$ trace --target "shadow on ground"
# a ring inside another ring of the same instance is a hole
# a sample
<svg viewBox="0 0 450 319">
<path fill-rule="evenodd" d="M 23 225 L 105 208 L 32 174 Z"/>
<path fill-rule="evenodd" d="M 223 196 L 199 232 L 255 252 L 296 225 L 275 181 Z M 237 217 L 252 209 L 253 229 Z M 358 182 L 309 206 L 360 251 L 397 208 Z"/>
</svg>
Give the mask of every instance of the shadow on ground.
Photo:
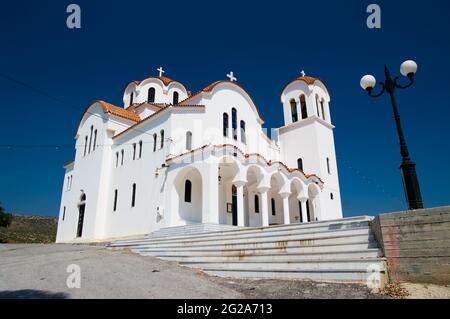
<svg viewBox="0 0 450 319">
<path fill-rule="evenodd" d="M 65 293 L 55 293 L 46 291 L 38 290 L 24 289 L 26 290 L 6 291 L 0 291 L 0 299 L 65 299 L 69 298 L 69 295 Z"/>
</svg>

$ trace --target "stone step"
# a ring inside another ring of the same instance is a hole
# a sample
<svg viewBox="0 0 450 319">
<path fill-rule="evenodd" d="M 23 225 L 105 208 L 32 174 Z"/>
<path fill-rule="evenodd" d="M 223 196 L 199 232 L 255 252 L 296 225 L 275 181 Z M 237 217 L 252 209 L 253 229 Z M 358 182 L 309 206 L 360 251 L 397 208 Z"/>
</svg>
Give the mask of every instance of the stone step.
<svg viewBox="0 0 450 319">
<path fill-rule="evenodd" d="M 381 256 L 381 252 L 377 249 L 373 249 L 369 250 L 360 250 L 344 252 L 311 253 L 307 254 L 283 253 L 275 253 L 269 254 L 265 253 L 249 254 L 218 256 L 191 256 L 187 255 L 181 256 L 180 255 L 152 254 L 155 257 L 171 261 L 176 261 L 181 263 L 188 262 L 198 262 L 202 263 L 207 262 L 220 262 L 224 263 L 229 262 L 238 262 L 243 261 L 268 263 L 272 261 L 288 263 L 311 260 L 321 260 L 319 261 L 327 260 L 350 259 L 363 259 L 378 258 Z"/>
<path fill-rule="evenodd" d="M 326 245 L 313 245 L 307 246 L 289 247 L 289 245 L 280 247 L 278 244 L 275 248 L 268 247 L 243 249 L 217 249 L 214 247 L 199 247 L 195 248 L 187 247 L 174 247 L 161 249 L 159 248 L 154 248 L 134 249 L 133 251 L 144 256 L 158 256 L 162 257 L 167 256 L 239 256 L 243 254 L 249 255 L 266 254 L 302 254 L 335 253 L 353 251 L 357 250 L 361 251 L 373 249 L 378 249 L 378 245 L 374 242 L 366 242 L 361 242 Z"/>
<path fill-rule="evenodd" d="M 349 245 L 362 242 L 371 243 L 375 242 L 375 241 L 372 235 L 365 234 L 363 235 L 345 236 L 339 237 L 340 236 L 333 237 L 319 238 L 312 240 L 287 240 L 277 241 L 279 240 L 269 241 L 264 238 L 253 241 L 242 242 L 223 244 L 211 242 L 210 243 L 186 245 L 181 246 L 177 245 L 164 246 L 163 244 L 159 245 L 141 245 L 134 247 L 134 251 L 144 252 L 153 249 L 161 250 L 178 249 L 204 250 L 206 249 L 221 250 L 232 249 L 236 250 L 261 249 L 265 249 L 269 248 L 274 249 L 279 249 L 304 247 L 326 245 L 341 244 L 345 244 Z"/>
<path fill-rule="evenodd" d="M 286 232 L 280 232 L 258 233 L 250 237 L 246 235 L 241 237 L 236 235 L 231 237 L 225 236 L 218 236 L 196 237 L 191 239 L 187 238 L 161 241 L 143 240 L 111 245 L 110 247 L 126 247 L 131 248 L 149 246 L 158 247 L 191 246 L 217 244 L 230 245 L 248 242 L 255 242 L 253 243 L 280 241 L 299 240 L 307 241 L 333 237 L 345 237 L 359 235 L 369 235 L 370 231 L 369 227 L 362 227 L 360 228 L 355 228 L 339 230 L 330 230 L 304 233 L 303 230 L 296 230 L 296 229 Z"/>
<path fill-rule="evenodd" d="M 343 259 L 321 260 L 310 260 L 291 262 L 288 263 L 271 260 L 264 262 L 238 261 L 234 262 L 230 261 L 226 262 L 180 262 L 181 265 L 192 268 L 200 268 L 206 271 L 221 271 L 225 270 L 230 271 L 275 271 L 279 272 L 302 271 L 342 271 L 349 272 L 353 271 L 358 272 L 368 272 L 368 270 L 376 266 L 381 271 L 385 271 L 384 259 L 380 258 L 369 258 L 365 259 Z"/>
<path fill-rule="evenodd" d="M 363 284 L 367 282 L 371 274 L 366 272 L 348 271 L 325 271 L 321 270 L 315 271 L 291 271 L 287 272 L 279 271 L 246 271 L 224 270 L 220 270 L 216 271 L 203 271 L 208 275 L 227 278 L 232 278 L 263 279 L 295 280 L 304 280 L 320 282 L 345 283 L 354 283 Z M 380 278 L 381 283 L 385 281 L 385 273 L 381 271 Z"/>
<path fill-rule="evenodd" d="M 153 242 L 173 240 L 180 240 L 184 239 L 191 240 L 198 238 L 219 237 L 229 237 L 244 236 L 252 237 L 252 235 L 263 233 L 267 233 L 297 231 L 309 232 L 344 229 L 363 227 L 368 227 L 370 221 L 374 218 L 365 216 L 363 217 L 359 217 L 349 218 L 341 220 L 317 222 L 312 223 L 275 226 L 260 228 L 243 228 L 235 230 L 231 230 L 216 232 L 209 232 L 201 234 L 174 236 L 170 236 L 167 238 L 152 238 L 151 234 L 146 238 L 142 238 L 134 240 L 122 240 L 116 241 L 110 244 L 111 247 L 117 246 L 138 244 L 150 240 Z"/>
</svg>

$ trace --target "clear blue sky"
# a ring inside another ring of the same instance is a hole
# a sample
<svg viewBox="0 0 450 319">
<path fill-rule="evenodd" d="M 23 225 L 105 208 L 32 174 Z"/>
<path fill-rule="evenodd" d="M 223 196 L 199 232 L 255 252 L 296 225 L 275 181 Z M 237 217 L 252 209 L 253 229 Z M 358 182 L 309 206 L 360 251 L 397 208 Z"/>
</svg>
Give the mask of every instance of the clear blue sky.
<svg viewBox="0 0 450 319">
<path fill-rule="evenodd" d="M 284 85 L 304 69 L 308 75 L 321 77 L 332 91 L 331 113 L 336 128 L 335 135 L 344 212 L 346 216 L 401 210 L 406 207 L 399 171 L 400 155 L 389 98 L 370 99 L 359 86 L 360 76 L 372 72 L 380 81 L 385 62 L 397 74 L 400 63 L 407 59 L 415 59 L 419 65 L 416 85 L 397 94 L 405 133 L 421 184 L 425 205 L 429 207 L 450 204 L 450 140 L 450 101 L 448 97 L 450 73 L 450 5 L 448 1 L 413 2 L 409 1 L 375 1 L 382 7 L 382 30 L 369 30 L 366 26 L 366 8 L 370 1 L 277 1 L 269 3 L 250 1 L 172 1 L 166 6 L 167 1 L 0 1 L 0 128 L 0 145 L 20 145 L 28 147 L 0 148 L 0 200 L 9 211 L 27 214 L 57 215 L 64 172 L 61 165 L 74 158 L 74 137 L 76 128 L 83 111 L 92 100 L 102 99 L 120 106 L 124 87 L 129 81 L 156 75 L 156 68 L 162 65 L 167 71 L 166 75 L 182 82 L 194 92 L 219 79 L 232 69 L 260 107 L 268 128 L 281 126 L 283 121 L 280 94 Z M 66 5 L 77 2 L 82 8 L 82 30 L 66 29 Z M 59 149 L 32 146 L 61 145 Z"/>
</svg>

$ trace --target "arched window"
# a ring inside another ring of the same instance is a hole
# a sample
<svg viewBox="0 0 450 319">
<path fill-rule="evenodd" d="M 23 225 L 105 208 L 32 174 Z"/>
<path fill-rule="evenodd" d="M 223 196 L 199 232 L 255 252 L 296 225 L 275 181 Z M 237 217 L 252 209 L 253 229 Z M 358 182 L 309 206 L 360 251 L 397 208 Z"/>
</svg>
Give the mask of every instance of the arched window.
<svg viewBox="0 0 450 319">
<path fill-rule="evenodd" d="M 124 162 L 124 151 L 122 148 L 121 153 L 121 166 L 123 166 Z"/>
<path fill-rule="evenodd" d="M 142 141 L 139 141 L 139 158 L 140 160 L 142 156 L 142 152 L 143 142 Z"/>
<path fill-rule="evenodd" d="M 116 152 L 116 169 L 118 167 L 119 159 L 119 152 Z"/>
<path fill-rule="evenodd" d="M 93 146 L 93 150 L 94 152 L 96 148 L 97 136 L 97 128 L 94 132 L 94 139 Z"/>
<path fill-rule="evenodd" d="M 186 180 L 185 182 L 185 186 L 184 201 L 188 203 L 191 203 L 192 197 L 192 184 L 190 180 Z"/>
<path fill-rule="evenodd" d="M 70 188 L 69 189 L 70 185 L 70 176 L 67 176 L 67 181 L 66 190 L 67 192 Z"/>
<path fill-rule="evenodd" d="M 134 101 L 134 93 L 133 91 L 130 95 L 130 102 L 129 106 L 132 106 Z"/>
<path fill-rule="evenodd" d="M 322 98 L 321 103 L 322 116 L 323 120 L 327 121 L 326 120 L 326 117 L 324 107 L 324 101 Z"/>
<path fill-rule="evenodd" d="M 330 160 L 328 157 L 326 160 L 327 164 L 327 168 L 328 174 L 331 174 L 330 164 Z"/>
<path fill-rule="evenodd" d="M 161 139 L 160 144 L 160 148 L 163 149 L 164 147 L 164 130 L 161 130 L 160 135 Z"/>
<path fill-rule="evenodd" d="M 334 200 L 334 194 L 332 193 L 330 193 L 330 199 L 333 200 Z"/>
<path fill-rule="evenodd" d="M 86 197 L 85 193 L 82 193 L 81 197 L 80 198 L 80 202 L 85 202 L 86 201 Z"/>
<path fill-rule="evenodd" d="M 134 207 L 135 207 L 135 203 L 136 191 L 136 185 L 135 182 L 132 186 L 132 199 L 131 206 Z"/>
<path fill-rule="evenodd" d="M 254 209 L 255 213 L 260 213 L 259 202 L 259 197 L 260 196 L 256 195 L 254 197 Z"/>
<path fill-rule="evenodd" d="M 155 132 L 153 135 L 153 152 L 156 152 L 157 144 L 157 135 Z"/>
<path fill-rule="evenodd" d="M 291 110 L 292 122 L 294 123 L 298 121 L 297 104 L 295 100 L 293 98 L 290 102 Z"/>
<path fill-rule="evenodd" d="M 301 107 L 301 111 L 302 119 L 306 119 L 308 117 L 307 108 L 306 99 L 305 95 L 301 95 L 300 100 Z"/>
<path fill-rule="evenodd" d="M 320 119 L 319 104 L 319 97 L 316 93 L 315 97 L 316 99 L 316 105 L 317 115 Z"/>
<path fill-rule="evenodd" d="M 173 105 L 174 105 L 178 104 L 179 100 L 179 93 L 175 91 L 173 94 Z"/>
<path fill-rule="evenodd" d="M 91 151 L 92 140 L 93 132 L 93 126 L 91 126 L 90 131 L 89 146 L 88 153 L 92 152 Z"/>
<path fill-rule="evenodd" d="M 133 143 L 133 160 L 137 159 L 136 158 L 136 143 Z"/>
<path fill-rule="evenodd" d="M 84 152 L 83 156 L 86 156 L 87 148 L 88 140 L 88 136 L 85 136 L 85 139 Z"/>
<path fill-rule="evenodd" d="M 236 140 L 238 139 L 237 132 L 237 111 L 234 107 L 232 110 L 232 129 L 233 139 Z"/>
<path fill-rule="evenodd" d="M 297 161 L 297 166 L 299 170 L 303 171 L 303 162 L 302 158 L 299 158 Z"/>
<path fill-rule="evenodd" d="M 273 197 L 271 200 L 271 207 L 272 215 L 275 216 L 276 214 L 276 209 L 275 200 Z"/>
<path fill-rule="evenodd" d="M 113 207 L 113 211 L 115 212 L 117 208 L 118 191 L 117 189 L 116 189 L 114 192 L 114 196 Z"/>
<path fill-rule="evenodd" d="M 148 94 L 148 100 L 147 98 L 148 103 L 154 103 L 155 101 L 155 88 L 151 87 L 150 89 L 149 87 Z"/>
<path fill-rule="evenodd" d="M 246 125 L 244 121 L 242 121 L 240 122 L 241 136 L 241 142 L 245 144 L 246 142 L 246 135 L 245 133 L 246 129 Z"/>
<path fill-rule="evenodd" d="M 223 113 L 223 135 L 224 137 L 228 137 L 229 121 L 229 115 L 227 113 Z"/>
<path fill-rule="evenodd" d="M 66 208 L 64 205 L 63 209 L 63 213 L 62 220 L 63 222 L 65 219 Z"/>
<path fill-rule="evenodd" d="M 192 151 L 192 132 L 188 131 L 186 134 L 186 149 L 190 151 L 191 149 Z"/>
</svg>

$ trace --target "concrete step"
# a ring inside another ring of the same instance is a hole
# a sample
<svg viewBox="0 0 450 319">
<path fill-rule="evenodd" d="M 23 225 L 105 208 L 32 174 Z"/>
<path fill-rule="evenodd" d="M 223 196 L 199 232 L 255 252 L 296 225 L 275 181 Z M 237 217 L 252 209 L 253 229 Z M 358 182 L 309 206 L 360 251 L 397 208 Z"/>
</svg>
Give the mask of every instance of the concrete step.
<svg viewBox="0 0 450 319">
<path fill-rule="evenodd" d="M 252 237 L 224 237 L 216 236 L 197 238 L 191 240 L 187 239 L 178 240 L 156 241 L 147 240 L 149 241 L 130 242 L 122 244 L 113 245 L 110 247 L 126 247 L 130 248 L 145 247 L 169 247 L 188 246 L 192 247 L 197 246 L 222 245 L 234 245 L 246 243 L 252 243 L 257 244 L 267 242 L 303 241 L 307 242 L 321 240 L 329 238 L 336 238 L 338 244 L 344 237 L 361 236 L 365 236 L 368 238 L 370 233 L 370 229 L 366 227 L 361 228 L 349 229 L 334 231 L 335 230 L 303 233 L 302 232 L 298 233 L 296 231 L 284 233 L 262 233 L 256 234 Z"/>
<path fill-rule="evenodd" d="M 166 260 L 175 261 L 182 263 L 187 262 L 198 262 L 202 263 L 215 262 L 220 262 L 224 263 L 229 262 L 238 262 L 242 261 L 267 263 L 272 261 L 288 263 L 311 260 L 317 260 L 324 261 L 322 260 L 354 259 L 354 260 L 363 259 L 378 258 L 382 255 L 378 249 L 373 249 L 369 250 L 360 250 L 344 252 L 314 253 L 306 254 L 284 253 L 285 254 L 275 253 L 270 254 L 266 253 L 248 254 L 244 254 L 233 256 L 228 255 L 226 256 L 192 256 L 186 255 L 182 256 L 178 255 L 157 254 L 153 254 L 153 256 Z"/>
<path fill-rule="evenodd" d="M 360 272 L 367 272 L 370 267 L 378 266 L 381 271 L 385 271 L 384 259 L 380 258 L 369 258 L 365 259 L 343 259 L 321 260 L 310 260 L 291 262 L 287 263 L 270 260 L 263 262 L 238 261 L 234 262 L 180 262 L 180 264 L 191 268 L 200 268 L 206 271 L 221 271 L 225 270 L 230 271 L 276 271 L 280 272 L 313 271 L 330 271 L 349 272 L 353 271 Z"/>
<path fill-rule="evenodd" d="M 344 243 L 345 244 L 322 245 L 315 245 L 305 246 L 289 247 L 289 245 L 282 247 L 278 246 L 274 248 L 254 248 L 254 247 L 247 249 L 221 249 L 219 250 L 214 247 L 193 248 L 189 247 L 175 247 L 161 249 L 159 248 L 138 248 L 133 250 L 134 252 L 139 253 L 144 256 L 160 256 L 158 257 L 170 256 L 240 256 L 244 254 L 247 255 L 270 254 L 295 254 L 299 255 L 304 254 L 320 254 L 335 253 L 356 251 L 362 251 L 374 249 L 378 249 L 377 243 L 364 241 L 366 242 Z"/>
<path fill-rule="evenodd" d="M 111 247 L 138 244 L 145 242 L 163 242 L 181 240 L 185 239 L 188 240 L 193 240 L 202 238 L 204 239 L 216 237 L 221 237 L 225 238 L 232 237 L 253 237 L 253 235 L 264 233 L 289 232 L 309 233 L 310 232 L 336 230 L 355 228 L 368 227 L 370 221 L 374 218 L 370 217 L 355 217 L 341 220 L 300 224 L 296 224 L 276 226 L 261 228 L 243 228 L 235 230 L 231 230 L 216 232 L 210 232 L 199 234 L 175 236 L 171 236 L 167 238 L 152 238 L 150 234 L 147 238 L 142 238 L 134 240 L 122 240 L 116 241 L 110 244 Z"/>
<path fill-rule="evenodd" d="M 319 282 L 323 282 L 356 283 L 361 284 L 366 283 L 371 274 L 366 272 L 348 271 L 325 271 L 321 270 L 315 271 L 291 271 L 287 272 L 279 271 L 257 271 L 223 270 L 214 271 L 203 271 L 207 274 L 213 276 L 229 278 L 265 279 L 294 280 L 307 280 Z M 381 282 L 384 282 L 385 275 L 383 271 L 380 275 Z"/>
</svg>

